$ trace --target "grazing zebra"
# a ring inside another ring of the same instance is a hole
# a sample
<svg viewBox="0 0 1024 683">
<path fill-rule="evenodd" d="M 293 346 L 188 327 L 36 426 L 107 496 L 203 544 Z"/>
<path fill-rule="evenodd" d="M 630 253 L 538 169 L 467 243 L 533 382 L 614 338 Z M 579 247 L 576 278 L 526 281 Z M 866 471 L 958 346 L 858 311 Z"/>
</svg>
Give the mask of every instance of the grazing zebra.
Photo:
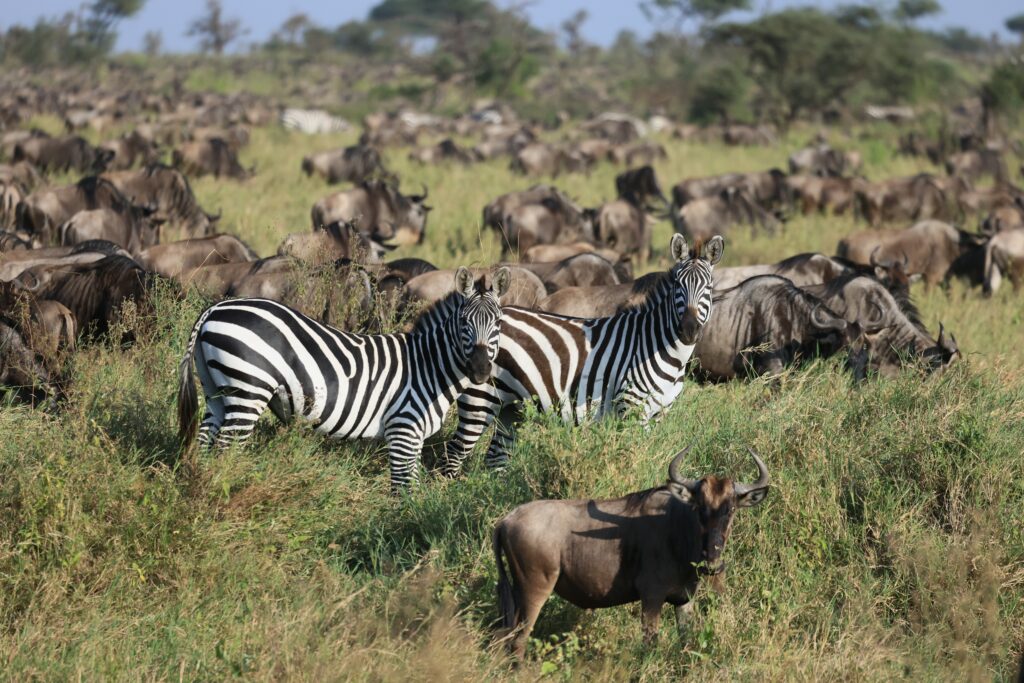
<svg viewBox="0 0 1024 683">
<path fill-rule="evenodd" d="M 267 406 L 284 422 L 296 415 L 314 424 L 317 431 L 336 438 L 385 438 L 389 450 L 392 490 L 402 488 L 418 478 L 417 464 L 424 439 L 439 430 L 449 406 L 472 383 L 487 382 L 498 350 L 501 310 L 497 299 L 507 290 L 511 275 L 506 267 L 496 271 L 488 288 L 463 267 L 455 273 L 456 290 L 422 314 L 409 334 L 363 335 L 343 332 L 321 324 L 275 301 L 260 299 L 225 300 L 208 308 L 195 323 L 180 367 L 178 401 L 179 435 L 184 449 L 196 441 L 198 402 L 192 371 L 193 360 L 204 390 L 206 409 L 197 437 L 200 446 L 223 446 L 246 441 Z"/>
<path fill-rule="evenodd" d="M 283 127 L 290 130 L 295 130 L 307 134 L 321 134 L 335 132 L 342 132 L 348 130 L 351 126 L 347 121 L 339 117 L 331 115 L 323 110 L 312 110 L 292 108 L 287 108 L 282 112 L 280 120 Z"/>
<path fill-rule="evenodd" d="M 715 235 L 701 250 L 699 245 L 689 253 L 684 236 L 677 234 L 671 240 L 671 253 L 676 263 L 642 303 L 608 318 L 581 319 L 516 308 L 503 309 L 500 343 L 491 384 L 469 387 L 457 401 L 459 422 L 454 438 L 447 444 L 441 473 L 454 478 L 484 431 L 497 416 L 499 422 L 485 461 L 489 467 L 504 467 L 513 438 L 512 424 L 522 401 L 533 399 L 542 412 L 558 412 L 567 423 L 638 410 L 645 421 L 656 417 L 680 395 L 685 368 L 703 325 L 708 321 L 712 308 L 712 270 L 724 252 L 724 238 Z"/>
</svg>

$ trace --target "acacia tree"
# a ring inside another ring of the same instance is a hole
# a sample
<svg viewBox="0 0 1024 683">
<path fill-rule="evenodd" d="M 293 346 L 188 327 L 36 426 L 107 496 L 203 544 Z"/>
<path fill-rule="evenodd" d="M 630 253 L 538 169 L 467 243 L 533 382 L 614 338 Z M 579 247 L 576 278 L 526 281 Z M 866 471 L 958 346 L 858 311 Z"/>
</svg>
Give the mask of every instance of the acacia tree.
<svg viewBox="0 0 1024 683">
<path fill-rule="evenodd" d="M 1005 21 L 1005 27 L 1011 32 L 1017 34 L 1020 41 L 1024 45 L 1024 13 L 1023 13 L 1009 17 Z"/>
<path fill-rule="evenodd" d="M 236 18 L 226 19 L 223 15 L 223 10 L 220 0 L 207 0 L 207 13 L 196 19 L 191 23 L 186 35 L 190 37 L 198 37 L 200 42 L 200 49 L 204 52 L 212 52 L 217 55 L 222 55 L 227 46 L 248 32 L 242 27 L 240 19 Z"/>
<path fill-rule="evenodd" d="M 751 0 L 643 0 L 640 4 L 641 9 L 648 18 L 652 18 L 657 13 L 667 14 L 676 18 L 677 28 L 686 22 L 696 19 L 702 26 L 713 23 L 730 12 L 740 10 L 751 10 Z"/>
<path fill-rule="evenodd" d="M 940 13 L 944 10 L 938 0 L 899 0 L 894 13 L 896 20 L 906 26 L 914 22 L 923 17 Z"/>
<path fill-rule="evenodd" d="M 87 59 L 94 59 L 107 55 L 113 47 L 117 35 L 114 29 L 119 21 L 134 15 L 142 8 L 145 0 L 96 0 L 84 7 L 84 13 L 80 18 L 79 25 L 80 29 L 75 37 L 81 43 L 80 56 Z"/>
</svg>

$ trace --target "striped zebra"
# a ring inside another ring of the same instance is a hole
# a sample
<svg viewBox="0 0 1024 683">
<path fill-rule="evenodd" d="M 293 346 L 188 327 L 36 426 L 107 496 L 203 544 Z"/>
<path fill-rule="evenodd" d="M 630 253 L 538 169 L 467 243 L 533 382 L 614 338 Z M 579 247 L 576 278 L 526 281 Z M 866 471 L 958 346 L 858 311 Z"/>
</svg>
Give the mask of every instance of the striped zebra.
<svg viewBox="0 0 1024 683">
<path fill-rule="evenodd" d="M 644 420 L 655 418 L 681 394 L 683 375 L 701 329 L 708 320 L 712 309 L 712 270 L 724 252 L 724 238 L 715 235 L 701 250 L 699 245 L 690 253 L 683 235 L 675 234 L 670 245 L 675 264 L 642 303 L 608 318 L 581 319 L 516 308 L 504 308 L 499 346 L 492 383 L 469 388 L 457 401 L 459 421 L 454 437 L 446 446 L 441 473 L 454 478 L 486 428 L 498 417 L 497 427 L 484 462 L 491 467 L 504 467 L 514 437 L 512 425 L 523 401 L 533 400 L 541 411 L 559 413 L 564 421 L 578 424 L 585 419 L 638 411 Z"/>
<path fill-rule="evenodd" d="M 297 131 L 306 134 L 320 134 L 346 131 L 352 126 L 349 122 L 339 117 L 334 116 L 323 110 L 316 110 L 292 108 L 286 108 L 282 113 L 280 119 L 282 125 L 285 129 Z"/>
<path fill-rule="evenodd" d="M 198 430 L 198 445 L 223 447 L 245 441 L 267 407 L 283 422 L 297 416 L 312 423 L 318 432 L 337 438 L 384 438 L 389 451 L 392 490 L 411 484 L 418 476 L 417 464 L 424 440 L 439 430 L 449 407 L 470 384 L 488 381 L 497 352 L 501 313 L 498 299 L 507 289 L 511 278 L 507 267 L 496 271 L 488 288 L 463 267 L 456 272 L 456 290 L 422 314 L 409 334 L 365 335 L 343 332 L 321 324 L 277 302 L 264 299 L 241 299 L 221 301 L 204 311 L 193 328 L 179 371 L 179 437 L 186 450 L 196 441 L 198 401 L 192 370 L 194 362 L 205 394 L 205 414 Z"/>
</svg>

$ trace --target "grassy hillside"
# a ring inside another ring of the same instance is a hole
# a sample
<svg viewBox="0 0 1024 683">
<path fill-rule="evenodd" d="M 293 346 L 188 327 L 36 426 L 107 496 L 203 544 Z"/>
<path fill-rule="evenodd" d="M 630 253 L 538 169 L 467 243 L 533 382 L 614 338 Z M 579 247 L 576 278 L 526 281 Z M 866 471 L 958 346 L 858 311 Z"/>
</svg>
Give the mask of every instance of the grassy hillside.
<svg viewBox="0 0 1024 683">
<path fill-rule="evenodd" d="M 690 384 L 665 420 L 650 431 L 635 423 L 609 422 L 578 430 L 532 415 L 507 472 L 494 477 L 472 459 L 467 478 L 452 483 L 431 479 L 403 500 L 387 495 L 387 456 L 378 444 L 327 443 L 307 430 L 266 419 L 247 448 L 201 459 L 200 480 L 187 481 L 173 471 L 173 408 L 175 368 L 202 301 L 161 299 L 158 326 L 130 351 L 94 346 L 76 356 L 72 400 L 59 416 L 5 406 L 0 413 L 0 663 L 11 679 L 296 680 L 446 680 L 533 679 L 658 680 L 689 675 L 696 679 L 1005 680 L 1011 678 L 1024 634 L 1024 371 L 1022 300 L 1007 289 L 990 301 L 956 283 L 949 292 L 914 290 L 926 324 L 935 331 L 940 320 L 956 334 L 966 359 L 945 375 L 924 382 L 917 371 L 853 388 L 837 363 L 818 363 L 785 376 L 777 389 L 761 381 L 706 387 Z M 584 612 L 553 598 L 541 614 L 528 662 L 517 670 L 493 642 L 496 613 L 489 534 L 494 522 L 519 503 L 539 497 L 613 496 L 661 482 L 670 456 L 690 442 L 695 445 L 686 472 L 755 476 L 744 447 L 757 448 L 772 471 L 773 488 L 765 505 L 738 513 L 725 557 L 730 566 L 719 591 L 701 589 L 695 623 L 683 638 L 677 635 L 668 610 L 657 649 L 643 647 L 636 607 Z M 244 183 L 202 179 L 193 185 L 205 208 L 224 211 L 223 226 L 268 255 L 288 232 L 309 230 L 309 206 L 330 189 L 298 171 L 303 153 L 350 141 L 353 136 L 309 138 L 271 129 L 257 130 L 241 161 L 257 166 L 258 176 Z M 422 256 L 442 266 L 491 263 L 499 256 L 497 239 L 479 231 L 480 209 L 492 196 L 533 182 L 510 175 L 503 161 L 468 167 L 416 168 L 398 150 L 388 159 L 410 189 L 428 184 L 433 211 L 425 245 L 396 251 L 395 256 Z M 857 226 L 847 218 L 796 218 L 778 235 L 729 234 L 724 265 L 765 262 L 806 250 L 833 251 L 837 239 Z M 664 186 L 684 176 L 784 165 L 786 152 L 807 137 L 806 130 L 778 148 L 741 149 L 667 142 L 671 158 L 656 167 Z M 589 176 L 560 177 L 557 183 L 587 205 L 612 196 L 616 167 L 602 166 Z M 880 141 L 835 141 L 864 149 L 872 179 L 914 172 L 919 162 L 893 158 Z M 655 267 L 664 267 L 670 228 L 662 223 L 655 232 Z"/>
</svg>

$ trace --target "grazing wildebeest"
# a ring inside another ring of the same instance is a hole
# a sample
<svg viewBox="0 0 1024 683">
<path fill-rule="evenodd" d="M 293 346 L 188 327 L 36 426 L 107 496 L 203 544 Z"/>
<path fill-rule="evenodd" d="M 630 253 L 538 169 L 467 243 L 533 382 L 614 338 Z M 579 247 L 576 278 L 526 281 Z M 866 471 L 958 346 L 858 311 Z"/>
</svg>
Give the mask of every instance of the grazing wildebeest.
<svg viewBox="0 0 1024 683">
<path fill-rule="evenodd" d="M 890 261 L 904 261 L 907 275 L 921 275 L 929 288 L 944 281 L 951 266 L 955 261 L 969 251 L 983 248 L 986 236 L 961 231 L 949 224 L 934 220 L 924 220 L 902 230 L 869 230 L 856 233 L 840 240 L 837 247 L 837 255 L 858 264 L 869 265 Z"/>
<path fill-rule="evenodd" d="M 911 221 L 930 219 L 947 220 L 951 218 L 954 211 L 954 204 L 934 177 L 928 174 L 923 173 L 914 176 L 897 178 L 875 183 L 860 181 L 855 186 L 855 198 L 859 214 L 867 219 L 872 226 L 877 225 L 882 222 Z"/>
<path fill-rule="evenodd" d="M 1001 152 L 989 149 L 979 149 L 959 152 L 948 157 L 945 161 L 945 167 L 948 175 L 963 177 L 973 182 L 985 175 L 993 176 L 997 184 L 1005 182 L 1009 179 L 1009 174 L 1005 160 Z"/>
<path fill-rule="evenodd" d="M 425 204 L 428 194 L 425 186 L 421 195 L 404 195 L 392 184 L 377 180 L 363 182 L 357 187 L 332 194 L 316 202 L 312 207 L 311 215 L 314 232 L 336 221 L 353 223 L 362 234 L 377 242 L 395 244 L 423 243 L 428 215 L 432 207 Z"/>
<path fill-rule="evenodd" d="M 275 256 L 250 262 L 237 262 L 199 266 L 189 270 L 184 270 L 175 278 L 184 289 L 193 289 L 210 298 L 217 299 L 223 298 L 232 286 L 250 274 L 261 270 L 276 272 L 294 270 L 295 260 L 288 257 Z"/>
<path fill-rule="evenodd" d="M 62 351 L 74 349 L 77 333 L 74 318 L 70 311 L 57 301 L 40 300 L 16 283 L 0 283 L 0 309 L 15 326 L 28 346 L 47 361 L 58 361 L 58 356 Z"/>
<path fill-rule="evenodd" d="M 693 371 L 694 376 L 709 381 L 718 382 L 746 376 L 777 375 L 789 367 L 814 357 L 829 358 L 844 349 L 859 336 L 860 330 L 832 311 L 817 298 L 795 286 L 790 280 L 774 275 L 761 275 L 747 279 L 737 286 L 714 294 L 715 315 L 710 319 L 697 343 L 693 356 L 700 364 Z"/>
<path fill-rule="evenodd" d="M 0 182 L 8 184 L 14 184 L 24 193 L 30 192 L 42 182 L 42 178 L 38 170 L 29 161 L 21 161 L 13 164 L 0 164 Z"/>
<path fill-rule="evenodd" d="M 622 283 L 614 265 L 595 253 L 582 253 L 558 262 L 506 264 L 524 268 L 531 271 L 541 279 L 549 294 L 565 287 L 585 287 L 615 285 Z"/>
<path fill-rule="evenodd" d="M 214 137 L 196 141 L 186 142 L 172 152 L 173 166 L 192 176 L 212 175 L 217 178 L 226 177 L 241 180 L 251 177 L 255 172 L 255 168 L 244 169 L 239 161 L 237 153 L 226 140 Z"/>
<path fill-rule="evenodd" d="M 114 185 L 124 195 L 136 203 L 155 205 L 159 215 L 167 221 L 168 228 L 179 228 L 188 237 L 204 237 L 213 234 L 221 214 L 211 215 L 200 207 L 187 179 L 181 171 L 160 163 L 155 163 L 138 170 L 107 173 L 101 177 Z"/>
<path fill-rule="evenodd" d="M 790 208 L 798 207 L 803 214 L 832 212 L 837 215 L 842 215 L 855 208 L 855 191 L 858 183 L 865 182 L 857 178 L 824 177 L 803 175 L 793 175 L 785 179 Z"/>
<path fill-rule="evenodd" d="M 790 155 L 788 162 L 790 174 L 804 174 L 816 176 L 823 176 L 839 177 L 843 176 L 848 172 L 854 174 L 860 170 L 861 161 L 860 154 L 856 152 L 845 152 L 834 149 L 827 144 L 823 144 L 804 148 Z"/>
<path fill-rule="evenodd" d="M 448 137 L 435 145 L 414 150 L 409 155 L 410 160 L 423 164 L 433 164 L 445 162 L 454 162 L 464 164 L 470 164 L 483 159 L 475 149 L 462 147 Z"/>
<path fill-rule="evenodd" d="M 716 195 L 726 188 L 738 186 L 744 179 L 744 174 L 736 173 L 727 173 L 713 176 L 689 178 L 679 182 L 671 188 L 672 204 L 676 207 L 681 207 L 691 201 L 697 199 Z"/>
<path fill-rule="evenodd" d="M 205 265 L 252 262 L 258 260 L 258 255 L 240 239 L 232 235 L 220 234 L 202 238 L 190 239 L 152 246 L 141 251 L 135 260 L 147 270 L 158 273 L 166 277 L 177 277 L 183 272 Z"/>
<path fill-rule="evenodd" d="M 136 130 L 110 141 L 102 143 L 100 147 L 115 153 L 112 159 L 106 167 L 110 171 L 131 169 L 138 161 L 142 164 L 150 164 L 158 161 L 160 154 L 156 145 L 150 140 L 141 135 Z"/>
<path fill-rule="evenodd" d="M 329 224 L 322 229 L 311 232 L 289 234 L 282 242 L 277 253 L 282 256 L 291 256 L 304 262 L 318 264 L 337 261 L 339 259 L 354 259 L 375 264 L 390 248 L 372 240 L 357 230 L 352 223 L 345 221 L 336 221 Z"/>
<path fill-rule="evenodd" d="M 658 160 L 664 160 L 668 158 L 667 151 L 663 145 L 649 141 L 641 141 L 628 145 L 622 145 L 611 148 L 608 153 L 609 158 L 616 163 L 632 166 L 638 164 L 649 165 Z"/>
<path fill-rule="evenodd" d="M 540 184 L 533 186 L 526 190 L 507 193 L 498 197 L 487 204 L 482 210 L 482 224 L 484 228 L 489 228 L 501 232 L 506 217 L 518 206 L 539 203 L 546 198 L 555 201 L 559 202 L 577 212 L 582 213 L 582 208 L 572 201 L 569 197 L 553 186 Z"/>
<path fill-rule="evenodd" d="M 317 153 L 304 157 L 301 164 L 302 171 L 308 176 L 315 174 L 325 179 L 327 183 L 334 184 L 342 182 L 361 183 L 372 178 L 392 178 L 384 166 L 379 152 L 372 147 L 361 145 L 353 145 L 345 147 Z"/>
<path fill-rule="evenodd" d="M 1016 195 L 1011 201 L 1004 200 L 992 209 L 982 222 L 980 226 L 980 231 L 986 234 L 995 234 L 1002 231 L 1024 227 L 1024 195 Z"/>
<path fill-rule="evenodd" d="M 674 207 L 671 216 L 676 231 L 692 240 L 706 240 L 717 234 L 726 233 L 734 224 L 746 224 L 773 233 L 782 225 L 776 216 L 760 207 L 746 190 L 736 187 L 727 187 L 715 195 L 695 199 L 678 208 Z"/>
<path fill-rule="evenodd" d="M 644 264 L 649 260 L 651 245 L 651 231 L 648 217 L 642 205 L 637 205 L 625 199 L 618 199 L 601 205 L 595 212 L 593 231 L 598 242 L 615 250 L 627 258 L 636 255 Z"/>
<path fill-rule="evenodd" d="M 19 204 L 17 212 L 21 227 L 31 231 L 43 244 L 50 244 L 58 227 L 80 211 L 108 208 L 118 212 L 127 212 L 132 204 L 111 182 L 96 176 L 89 176 L 74 184 L 53 189 L 44 189 L 35 191 Z"/>
<path fill-rule="evenodd" d="M 727 267 L 716 268 L 714 276 L 716 290 L 724 290 L 737 286 L 747 279 L 762 275 L 778 275 L 786 278 L 798 286 L 825 283 L 850 272 L 857 272 L 851 265 L 819 253 L 805 253 L 790 257 L 774 264 Z"/>
<path fill-rule="evenodd" d="M 634 280 L 617 285 L 582 287 L 564 287 L 544 299 L 538 306 L 539 310 L 560 315 L 581 318 L 596 318 L 609 317 L 626 308 L 642 305 L 663 277 L 665 273 L 649 273 Z"/>
<path fill-rule="evenodd" d="M 947 338 L 941 324 L 938 340 L 933 340 L 924 327 L 916 308 L 906 295 L 896 296 L 874 277 L 857 274 L 840 276 L 826 284 L 803 287 L 850 323 L 856 323 L 863 332 L 867 355 L 867 366 L 884 376 L 893 376 L 908 361 L 921 360 L 928 372 L 940 372 L 960 356 L 955 337 Z"/>
<path fill-rule="evenodd" d="M 1015 292 L 1019 291 L 1024 281 L 1024 227 L 1003 231 L 991 237 L 985 248 L 984 277 L 983 289 L 985 293 L 990 295 L 999 289 L 1003 276 L 1009 277 Z"/>
<path fill-rule="evenodd" d="M 594 239 L 594 224 L 596 217 L 591 210 L 577 211 L 575 207 L 564 202 L 559 198 L 545 197 L 537 203 L 522 204 L 510 210 L 501 222 L 500 227 L 503 254 L 516 253 L 523 253 L 538 244 L 547 244 Z"/>
<path fill-rule="evenodd" d="M 676 454 L 669 466 L 667 484 L 610 500 L 537 500 L 518 507 L 497 523 L 491 540 L 498 570 L 497 593 L 504 627 L 515 633 L 510 648 L 521 658 L 541 608 L 552 592 L 581 608 L 603 608 L 641 601 L 643 633 L 648 645 L 656 640 L 663 603 L 673 604 L 680 629 L 684 627 L 700 577 L 722 574 L 725 564 L 721 559 L 736 509 L 755 506 L 767 497 L 770 476 L 762 459 L 750 449 L 759 477 L 752 485 L 710 475 L 699 480 L 683 478 L 678 469 L 689 447 Z"/>
<path fill-rule="evenodd" d="M 42 358 L 31 347 L 12 320 L 0 314 L 0 389 L 11 392 L 16 400 L 33 405 L 43 404 L 56 393 L 52 383 L 53 379 Z"/>
<path fill-rule="evenodd" d="M 539 277 L 525 268 L 510 264 L 505 270 L 508 276 L 507 287 L 499 299 L 502 306 L 516 306 L 526 308 L 536 308 L 538 304 L 547 294 L 544 284 Z M 454 290 L 453 270 L 435 270 L 418 275 L 407 282 L 405 290 L 407 300 L 431 304 L 444 298 Z M 488 268 L 475 268 L 471 270 L 474 278 L 480 278 L 492 271 Z"/>
<path fill-rule="evenodd" d="M 75 214 L 58 228 L 58 240 L 62 245 L 71 246 L 94 240 L 102 240 L 111 242 L 123 248 L 135 258 L 142 250 L 159 243 L 162 220 L 155 217 L 153 208 L 133 205 L 122 211 L 117 211 L 107 208 L 81 211 Z"/>
<path fill-rule="evenodd" d="M 527 175 L 547 175 L 556 176 L 564 172 L 581 172 L 589 169 L 593 162 L 591 159 L 577 150 L 568 150 L 542 142 L 532 142 L 518 150 L 510 163 L 510 169 L 514 172 Z"/>
<path fill-rule="evenodd" d="M 619 198 L 630 202 L 648 211 L 652 211 L 651 199 L 657 198 L 663 208 L 668 208 L 669 202 L 663 193 L 656 177 L 654 169 L 649 164 L 625 171 L 616 176 L 616 190 Z"/>
<path fill-rule="evenodd" d="M 91 262 L 112 255 L 131 256 L 115 244 L 99 240 L 95 240 L 75 246 L 49 247 L 0 253 L 0 282 L 8 282 L 20 277 L 23 272 L 32 269 L 62 268 L 70 264 Z M 30 284 L 34 281 L 29 279 Z"/>
<path fill-rule="evenodd" d="M 588 241 L 577 241 L 568 243 L 537 245 L 532 247 L 521 254 L 521 262 L 526 263 L 547 263 L 563 261 L 573 256 L 586 253 L 596 254 L 616 266 L 617 271 L 624 282 L 632 279 L 632 268 L 629 260 L 624 258 L 618 251 L 597 245 Z"/>
<path fill-rule="evenodd" d="M 44 137 L 34 137 L 24 141 L 14 147 L 13 162 L 28 161 L 42 171 L 63 172 L 74 171 L 80 173 L 101 173 L 114 157 L 114 151 L 91 146 L 85 139 L 78 136 L 63 136 L 58 138 Z"/>
</svg>

